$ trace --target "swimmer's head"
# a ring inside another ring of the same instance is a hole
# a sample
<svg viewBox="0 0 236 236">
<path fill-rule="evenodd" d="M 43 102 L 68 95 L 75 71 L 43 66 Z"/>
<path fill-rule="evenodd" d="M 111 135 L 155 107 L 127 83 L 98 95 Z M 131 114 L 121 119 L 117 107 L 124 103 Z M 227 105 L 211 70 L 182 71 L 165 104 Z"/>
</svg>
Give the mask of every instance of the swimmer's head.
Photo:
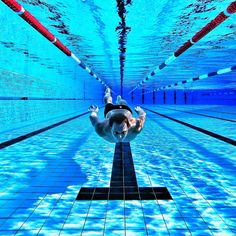
<svg viewBox="0 0 236 236">
<path fill-rule="evenodd" d="M 127 135 L 128 131 L 128 127 L 126 122 L 124 120 L 121 124 L 114 122 L 112 126 L 111 131 L 113 136 L 117 143 L 118 142 L 123 142 Z"/>
<path fill-rule="evenodd" d="M 116 142 L 123 142 L 125 139 L 128 133 L 128 130 L 130 126 L 128 120 L 126 116 L 122 114 L 115 114 L 110 118 L 109 123 L 109 124 L 111 128 L 112 135 L 114 138 Z"/>
</svg>

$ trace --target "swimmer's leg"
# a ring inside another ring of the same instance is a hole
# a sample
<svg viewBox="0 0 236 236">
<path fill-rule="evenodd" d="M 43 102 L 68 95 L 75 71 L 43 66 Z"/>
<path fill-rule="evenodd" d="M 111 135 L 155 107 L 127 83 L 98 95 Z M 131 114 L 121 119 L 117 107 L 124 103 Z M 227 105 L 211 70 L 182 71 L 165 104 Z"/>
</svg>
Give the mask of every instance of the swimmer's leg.
<svg viewBox="0 0 236 236">
<path fill-rule="evenodd" d="M 104 99 L 104 101 L 105 105 L 109 103 L 113 103 L 112 102 L 111 92 L 109 88 L 107 88 L 105 92 Z"/>
<path fill-rule="evenodd" d="M 127 107 L 128 103 L 125 101 L 127 100 L 122 99 L 120 95 L 117 96 L 116 104 L 121 105 L 126 105 Z"/>
</svg>

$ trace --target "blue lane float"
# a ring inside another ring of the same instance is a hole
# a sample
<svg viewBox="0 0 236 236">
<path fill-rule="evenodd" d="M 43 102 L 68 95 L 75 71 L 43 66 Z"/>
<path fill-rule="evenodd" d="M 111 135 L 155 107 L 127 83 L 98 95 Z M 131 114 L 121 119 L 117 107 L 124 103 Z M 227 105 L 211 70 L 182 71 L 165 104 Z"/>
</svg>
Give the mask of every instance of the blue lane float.
<svg viewBox="0 0 236 236">
<path fill-rule="evenodd" d="M 129 92 L 130 93 L 134 91 L 138 88 L 144 84 L 150 79 L 157 74 L 157 73 L 168 65 L 172 63 L 173 61 L 197 42 L 213 30 L 227 19 L 233 14 L 236 12 L 236 1 L 233 1 L 227 8 L 227 9 L 221 12 L 211 21 L 193 36 L 192 38 L 187 41 L 173 53 L 173 55 L 163 62 L 139 83 L 137 85 L 134 89 Z"/>
<path fill-rule="evenodd" d="M 153 89 L 152 91 L 149 91 L 144 94 L 146 94 L 155 92 L 159 90 L 162 90 L 174 87 L 185 84 L 194 82 L 200 80 L 204 79 L 218 75 L 219 75 L 231 72 L 235 70 L 236 70 L 236 65 L 232 66 L 227 68 L 221 69 L 217 71 L 208 73 L 209 74 L 204 74 L 197 77 L 192 78 L 188 80 L 185 80 L 177 82 L 173 84 L 168 85 Z"/>
</svg>

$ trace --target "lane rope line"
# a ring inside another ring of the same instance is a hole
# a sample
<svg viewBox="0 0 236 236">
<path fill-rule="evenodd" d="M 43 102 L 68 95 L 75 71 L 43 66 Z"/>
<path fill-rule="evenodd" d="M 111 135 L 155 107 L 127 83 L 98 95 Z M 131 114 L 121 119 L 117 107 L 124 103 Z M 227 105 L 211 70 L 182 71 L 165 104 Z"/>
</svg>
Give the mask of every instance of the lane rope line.
<svg viewBox="0 0 236 236">
<path fill-rule="evenodd" d="M 130 91 L 129 94 L 144 84 L 161 70 L 172 63 L 178 57 L 205 36 L 213 30 L 228 18 L 233 14 L 236 12 L 236 1 L 233 1 L 227 8 L 227 9 L 221 12 L 211 21 L 206 25 L 199 31 L 190 39 L 187 41 L 180 47 L 168 58 L 163 62 L 155 69 L 144 78 L 141 82 L 137 84 L 135 88 Z"/>
<path fill-rule="evenodd" d="M 202 133 L 215 138 L 222 141 L 232 145 L 235 146 L 236 146 L 236 141 L 227 137 L 223 136 L 207 130 L 201 128 L 193 125 L 176 119 L 166 115 L 160 113 L 149 109 L 144 107 L 142 107 L 143 109 L 158 115 L 173 121 L 175 122 L 183 125 L 198 131 Z"/>
<path fill-rule="evenodd" d="M 218 71 L 211 72 L 207 74 L 203 74 L 197 77 L 192 78 L 187 80 L 180 81 L 173 84 L 168 85 L 164 86 L 151 90 L 150 90 L 144 94 L 147 94 L 158 91 L 158 90 L 162 90 L 175 87 L 181 85 L 188 83 L 196 82 L 196 81 L 204 79 L 218 75 L 219 75 L 231 72 L 235 70 L 236 70 L 236 65 L 226 68 L 217 70 Z"/>
<path fill-rule="evenodd" d="M 22 7 L 19 3 L 14 0 L 0 0 L 4 3 L 15 12 L 23 19 L 35 29 L 42 35 L 52 43 L 60 50 L 65 54 L 70 57 L 76 62 L 77 62 L 80 67 L 85 70 L 100 83 L 106 88 L 110 87 L 101 79 L 87 66 L 74 54 L 58 39 L 44 26 L 29 12 Z"/>
</svg>

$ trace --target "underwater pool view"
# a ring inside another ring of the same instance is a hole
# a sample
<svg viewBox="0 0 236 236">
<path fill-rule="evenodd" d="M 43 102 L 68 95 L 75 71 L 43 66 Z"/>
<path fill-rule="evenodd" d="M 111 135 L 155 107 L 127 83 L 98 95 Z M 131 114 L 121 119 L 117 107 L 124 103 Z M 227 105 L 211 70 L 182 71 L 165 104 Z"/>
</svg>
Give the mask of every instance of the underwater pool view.
<svg viewBox="0 0 236 236">
<path fill-rule="evenodd" d="M 236 108 L 236 0 L 81 0 L 0 0 L 0 167 L 0 236 L 60 236 L 67 235 L 140 236 L 144 235 L 155 236 L 236 236 Z M 144 129 L 131 143 L 109 143 L 97 135 L 90 121 L 88 108 L 91 104 L 100 106 L 99 117 L 103 119 L 104 93 L 109 87 L 114 103 L 118 94 L 127 100 L 133 111 L 137 105 L 142 107 L 147 114 Z"/>
<path fill-rule="evenodd" d="M 235 198 L 236 190 L 235 173 L 236 169 L 235 162 L 236 150 L 234 146 L 153 113 L 147 111 L 147 121 L 141 134 L 131 144 L 132 153 L 138 186 L 143 187 L 167 187 L 173 199 L 169 200 L 88 200 L 76 201 L 76 197 L 81 187 L 109 187 L 114 153 L 114 144 L 105 142 L 95 133 L 87 115 L 83 116 L 30 138 L 2 149 L 0 157 L 1 165 L 0 220 L 0 235 L 7 235 L 153 235 L 235 235 L 236 203 Z M 187 109 L 183 106 L 145 106 L 144 107 L 181 120 L 183 117 L 182 113 L 173 109 L 230 119 L 231 121 L 220 120 L 213 118 L 199 118 L 199 115 L 187 114 L 185 121 L 193 125 L 216 132 L 228 137 L 235 138 L 235 134 L 232 130 L 232 125 L 236 120 L 236 113 L 234 107 L 212 106 L 192 106 Z M 20 135 L 20 130 L 11 131 L 11 137 Z"/>
</svg>

